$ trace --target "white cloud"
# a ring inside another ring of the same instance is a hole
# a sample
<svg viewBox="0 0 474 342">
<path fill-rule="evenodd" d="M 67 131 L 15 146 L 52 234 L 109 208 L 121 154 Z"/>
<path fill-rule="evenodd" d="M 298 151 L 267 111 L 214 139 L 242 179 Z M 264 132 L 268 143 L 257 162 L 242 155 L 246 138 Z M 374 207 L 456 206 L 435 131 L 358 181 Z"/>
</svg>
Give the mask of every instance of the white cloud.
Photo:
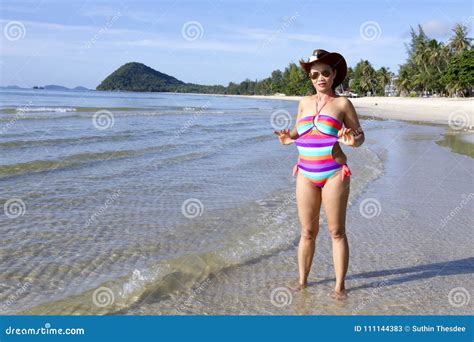
<svg viewBox="0 0 474 342">
<path fill-rule="evenodd" d="M 152 23 L 156 22 L 157 18 L 156 14 L 152 12 L 139 11 L 135 10 L 131 10 L 125 7 L 122 8 L 118 7 L 105 7 L 95 6 L 93 7 L 81 8 L 78 14 L 82 16 L 89 17 L 94 17 L 109 18 L 115 15 L 118 11 L 125 17 L 141 22 L 148 23 Z"/>
<path fill-rule="evenodd" d="M 43 55 L 55 55 L 57 51 L 68 52 L 82 52 L 86 53 L 93 52 L 102 48 L 108 48 L 113 47 L 119 50 L 125 47 L 134 47 L 148 49 L 201 50 L 216 52 L 216 51 L 237 53 L 255 52 L 257 45 L 252 43 L 246 44 L 225 40 L 211 40 L 203 38 L 199 40 L 191 42 L 185 40 L 180 34 L 173 38 L 160 34 L 130 30 L 118 29 L 109 29 L 102 35 L 98 34 L 100 27 L 86 26 L 76 26 L 37 22 L 29 22 L 23 21 L 26 27 L 27 32 L 32 31 L 38 32 L 39 28 L 52 33 L 44 33 L 35 37 L 28 35 L 28 39 L 16 42 L 8 42 L 3 35 L 0 39 L 3 45 L 1 54 L 12 56 L 26 56 L 31 55 L 34 50 L 36 54 Z M 66 39 L 58 39 L 58 32 L 63 32 L 70 38 Z M 89 42 L 94 49 L 90 50 L 86 48 Z M 71 35 L 72 30 L 79 34 L 72 37 Z M 0 24 L 4 21 L 0 19 Z"/>
<path fill-rule="evenodd" d="M 448 23 L 444 21 L 436 20 L 431 20 L 427 22 L 426 22 L 421 25 L 424 31 L 428 37 L 444 37 L 449 35 L 450 33 L 450 27 Z"/>
<path fill-rule="evenodd" d="M 63 32 L 70 32 L 74 31 L 81 32 L 96 32 L 102 28 L 101 24 L 96 26 L 78 25 L 67 25 L 55 23 L 34 21 L 20 20 L 25 26 L 27 30 L 32 30 L 34 31 L 43 29 L 52 31 L 56 34 Z M 142 33 L 139 31 L 124 29 L 117 29 L 109 28 L 107 32 L 112 32 L 118 34 L 128 33 L 132 34 L 137 33 Z M 3 25 L 13 20 L 4 19 L 0 19 L 0 25 Z M 108 22 L 104 21 L 104 25 Z"/>
<path fill-rule="evenodd" d="M 139 40 L 117 41 L 111 42 L 117 46 L 131 46 L 151 48 L 176 49 L 179 50 L 204 50 L 213 51 L 236 52 L 244 53 L 246 52 L 254 52 L 256 48 L 256 45 L 250 44 L 238 44 L 229 42 L 213 41 L 207 41 L 203 40 L 191 42 L 184 40 L 172 40 L 161 38 L 157 39 L 145 39 Z"/>
</svg>

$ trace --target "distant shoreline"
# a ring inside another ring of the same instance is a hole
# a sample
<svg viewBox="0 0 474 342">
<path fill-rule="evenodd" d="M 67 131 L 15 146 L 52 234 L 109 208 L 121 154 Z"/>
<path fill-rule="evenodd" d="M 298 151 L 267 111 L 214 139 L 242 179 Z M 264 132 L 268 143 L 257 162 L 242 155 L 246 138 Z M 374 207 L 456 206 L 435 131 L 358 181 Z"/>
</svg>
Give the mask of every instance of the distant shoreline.
<svg viewBox="0 0 474 342">
<path fill-rule="evenodd" d="M 451 123 L 455 120 L 462 122 L 461 125 L 468 130 L 474 130 L 474 98 L 422 98 L 400 97 L 362 97 L 360 98 L 350 98 L 358 114 L 375 118 L 386 119 L 392 119 L 408 121 L 418 121 L 430 123 L 447 125 Z M 257 99 L 281 100 L 290 101 L 299 101 L 303 96 L 276 96 L 254 95 L 237 95 L 215 94 L 214 96 L 224 96 Z M 200 94 L 203 95 L 212 95 L 210 94 Z"/>
<path fill-rule="evenodd" d="M 371 118 L 385 119 L 389 119 L 436 124 L 448 125 L 455 129 L 458 127 L 462 127 L 458 132 L 474 132 L 474 97 L 466 98 L 439 98 L 433 97 L 429 98 L 409 97 L 361 97 L 359 98 L 349 98 L 359 115 Z M 119 91 L 121 93 L 147 93 L 202 96 L 212 96 L 285 101 L 299 101 L 303 96 L 254 95 L 209 94 L 203 93 L 161 92 L 141 92 Z M 99 90 L 89 90 L 87 91 L 103 92 Z M 43 89 L 47 91 L 50 89 Z"/>
</svg>

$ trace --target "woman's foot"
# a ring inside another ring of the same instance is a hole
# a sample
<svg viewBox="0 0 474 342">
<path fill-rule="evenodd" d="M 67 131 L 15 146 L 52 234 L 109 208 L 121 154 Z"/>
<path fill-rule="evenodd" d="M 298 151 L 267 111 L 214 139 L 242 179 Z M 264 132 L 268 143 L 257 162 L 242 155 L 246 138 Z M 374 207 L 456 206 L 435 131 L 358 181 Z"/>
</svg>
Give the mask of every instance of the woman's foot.
<svg viewBox="0 0 474 342">
<path fill-rule="evenodd" d="M 308 286 L 308 283 L 300 283 L 299 281 L 295 283 L 297 284 L 295 285 L 290 286 L 290 288 L 291 290 L 296 292 L 300 291 L 304 289 Z"/>
<path fill-rule="evenodd" d="M 329 295 L 330 297 L 335 300 L 343 300 L 347 299 L 347 294 L 345 289 L 343 289 L 339 291 L 333 290 Z"/>
</svg>

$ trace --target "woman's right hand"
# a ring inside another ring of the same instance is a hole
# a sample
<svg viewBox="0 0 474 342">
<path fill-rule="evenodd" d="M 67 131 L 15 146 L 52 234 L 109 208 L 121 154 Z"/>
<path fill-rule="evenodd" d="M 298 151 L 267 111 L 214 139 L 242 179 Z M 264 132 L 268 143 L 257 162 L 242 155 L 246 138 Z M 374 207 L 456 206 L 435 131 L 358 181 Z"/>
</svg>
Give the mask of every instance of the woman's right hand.
<svg viewBox="0 0 474 342">
<path fill-rule="evenodd" d="M 282 129 L 284 130 L 274 131 L 274 132 L 278 137 L 281 144 L 284 145 L 292 144 L 294 141 L 295 140 L 290 137 L 290 130 L 288 129 Z"/>
</svg>

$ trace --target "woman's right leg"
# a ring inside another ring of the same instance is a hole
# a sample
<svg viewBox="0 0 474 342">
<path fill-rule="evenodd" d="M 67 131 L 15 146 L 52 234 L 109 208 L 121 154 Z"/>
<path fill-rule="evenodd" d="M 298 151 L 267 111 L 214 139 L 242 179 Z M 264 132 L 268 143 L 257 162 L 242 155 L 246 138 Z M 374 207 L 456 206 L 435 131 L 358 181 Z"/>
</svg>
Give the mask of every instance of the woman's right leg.
<svg viewBox="0 0 474 342">
<path fill-rule="evenodd" d="M 296 198 L 298 210 L 298 214 L 301 226 L 301 235 L 298 250 L 298 260 L 299 278 L 298 285 L 296 289 L 300 289 L 306 287 L 309 273 L 311 268 L 313 258 L 315 251 L 315 244 L 317 235 L 319 231 L 319 220 L 321 204 L 321 189 L 315 186 L 310 180 L 306 178 L 300 173 L 298 172 L 296 188 Z"/>
</svg>

